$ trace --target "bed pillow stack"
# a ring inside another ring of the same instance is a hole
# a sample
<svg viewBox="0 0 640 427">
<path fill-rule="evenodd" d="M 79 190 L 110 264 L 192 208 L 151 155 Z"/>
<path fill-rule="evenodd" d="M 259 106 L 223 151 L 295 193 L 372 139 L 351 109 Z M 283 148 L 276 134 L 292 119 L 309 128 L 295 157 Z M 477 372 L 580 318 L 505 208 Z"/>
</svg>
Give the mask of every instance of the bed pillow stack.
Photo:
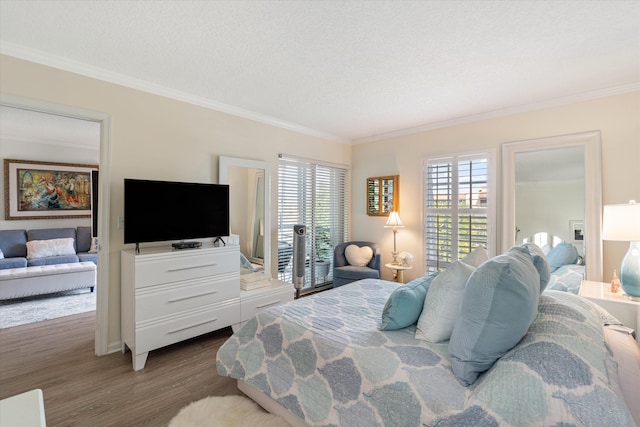
<svg viewBox="0 0 640 427">
<path fill-rule="evenodd" d="M 418 320 L 415 338 L 432 342 L 440 342 L 449 340 L 455 321 L 458 317 L 467 281 L 474 270 L 489 258 L 485 247 L 478 247 L 461 260 L 451 263 L 432 283 L 424 301 L 422 312 Z"/>
<path fill-rule="evenodd" d="M 459 381 L 466 386 L 472 384 L 481 373 L 489 369 L 495 361 L 516 345 L 526 333 L 537 314 L 538 300 L 541 290 L 541 279 L 528 248 L 524 246 L 512 247 L 507 253 L 495 257 L 480 265 L 470 276 L 465 289 L 459 315 L 455 322 L 449 344 L 449 353 L 451 357 L 452 369 Z"/>
<path fill-rule="evenodd" d="M 551 249 L 547 255 L 548 260 L 550 267 L 552 273 L 564 265 L 572 264 L 576 264 L 579 259 L 579 254 L 576 247 L 570 243 L 562 242 Z"/>
<path fill-rule="evenodd" d="M 423 309 L 424 300 L 428 290 L 433 280 L 440 274 L 436 272 L 414 280 L 405 285 L 399 287 L 395 289 L 387 301 L 383 310 L 380 330 L 396 330 L 405 328 L 416 323 Z"/>
</svg>

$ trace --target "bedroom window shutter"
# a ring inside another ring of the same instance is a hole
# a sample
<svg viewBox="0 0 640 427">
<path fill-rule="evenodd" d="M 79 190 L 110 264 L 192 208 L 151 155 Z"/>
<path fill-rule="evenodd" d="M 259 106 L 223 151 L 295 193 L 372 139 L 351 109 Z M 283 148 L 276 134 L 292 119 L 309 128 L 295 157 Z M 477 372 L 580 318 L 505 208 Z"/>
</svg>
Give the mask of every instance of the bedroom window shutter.
<svg viewBox="0 0 640 427">
<path fill-rule="evenodd" d="M 305 288 L 311 288 L 331 283 L 332 277 L 333 248 L 339 243 L 347 240 L 349 235 L 348 231 L 350 202 L 349 187 L 349 170 L 346 166 L 328 164 L 280 155 L 278 170 L 278 241 L 293 245 L 293 225 L 304 224 L 307 228 L 306 250 L 307 258 L 316 262 L 308 262 L 305 271 Z M 283 271 L 279 271 L 279 280 L 292 281 L 291 263 Z"/>
<path fill-rule="evenodd" d="M 476 247 L 482 245 L 491 247 L 494 239 L 490 238 L 489 229 L 495 199 L 492 188 L 491 153 L 481 153 L 469 155 L 455 155 L 425 159 L 423 168 L 425 221 L 424 226 L 425 272 L 441 271 L 454 261 L 463 258 Z"/>
</svg>

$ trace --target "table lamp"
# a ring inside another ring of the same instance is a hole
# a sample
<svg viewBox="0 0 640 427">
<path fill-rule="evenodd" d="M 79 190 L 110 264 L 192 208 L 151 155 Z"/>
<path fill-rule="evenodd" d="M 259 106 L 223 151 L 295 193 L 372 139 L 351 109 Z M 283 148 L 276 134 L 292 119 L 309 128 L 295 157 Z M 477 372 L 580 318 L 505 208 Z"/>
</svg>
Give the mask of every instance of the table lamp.
<svg viewBox="0 0 640 427">
<path fill-rule="evenodd" d="M 605 205 L 603 212 L 603 231 L 602 236 L 603 240 L 622 241 L 626 241 L 630 242 L 630 247 L 621 264 L 619 277 L 623 290 L 631 297 L 635 299 L 640 298 L 640 204 L 635 203 L 635 200 L 631 200 L 628 204 Z"/>
<path fill-rule="evenodd" d="M 396 265 L 398 264 L 397 259 L 396 238 L 398 228 L 405 228 L 399 216 L 398 212 L 392 211 L 389 216 L 387 221 L 384 227 L 387 228 L 393 228 L 394 245 L 392 254 L 393 256 L 393 260 L 392 264 Z"/>
</svg>

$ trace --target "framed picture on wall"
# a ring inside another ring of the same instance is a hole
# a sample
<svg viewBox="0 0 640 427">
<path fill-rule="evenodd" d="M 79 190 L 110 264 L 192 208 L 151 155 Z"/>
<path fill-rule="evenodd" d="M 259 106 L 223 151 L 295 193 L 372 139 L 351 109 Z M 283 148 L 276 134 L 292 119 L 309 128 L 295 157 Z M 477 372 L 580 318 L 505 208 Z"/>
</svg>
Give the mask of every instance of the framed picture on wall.
<svg viewBox="0 0 640 427">
<path fill-rule="evenodd" d="M 77 218 L 86 218 L 91 216 L 92 196 L 91 173 L 98 170 L 98 165 L 45 162 L 23 160 L 5 159 L 4 164 L 5 202 L 5 220 Z"/>
<path fill-rule="evenodd" d="M 570 234 L 573 242 L 580 242 L 584 241 L 584 221 L 580 220 L 570 220 Z"/>
</svg>

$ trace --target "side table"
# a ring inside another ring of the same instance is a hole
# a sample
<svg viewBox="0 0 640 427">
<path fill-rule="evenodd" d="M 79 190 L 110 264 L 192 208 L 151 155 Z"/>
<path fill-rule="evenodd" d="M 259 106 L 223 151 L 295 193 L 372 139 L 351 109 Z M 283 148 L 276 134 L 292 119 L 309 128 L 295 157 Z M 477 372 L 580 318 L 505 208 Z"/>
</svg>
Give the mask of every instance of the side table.
<svg viewBox="0 0 640 427">
<path fill-rule="evenodd" d="M 41 389 L 36 389 L 0 400 L 0 426 L 46 427 L 43 394 Z"/>
<path fill-rule="evenodd" d="M 406 270 L 410 270 L 414 267 L 410 266 L 404 266 L 399 264 L 387 263 L 385 267 L 392 270 L 393 272 L 393 281 L 400 283 L 404 283 L 403 272 Z"/>
<path fill-rule="evenodd" d="M 608 283 L 589 281 L 583 280 L 578 294 L 598 304 L 623 323 L 625 326 L 636 330 L 636 339 L 640 344 L 640 302 L 631 300 L 621 289 L 616 293 L 610 292 L 610 284 Z"/>
</svg>

